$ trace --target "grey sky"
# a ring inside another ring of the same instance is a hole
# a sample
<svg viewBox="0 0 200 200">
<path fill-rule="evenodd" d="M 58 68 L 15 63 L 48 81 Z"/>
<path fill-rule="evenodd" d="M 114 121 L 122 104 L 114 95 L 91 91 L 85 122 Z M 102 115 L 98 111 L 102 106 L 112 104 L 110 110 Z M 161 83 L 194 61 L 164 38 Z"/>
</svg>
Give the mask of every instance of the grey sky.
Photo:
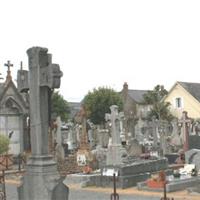
<svg viewBox="0 0 200 200">
<path fill-rule="evenodd" d="M 9 59 L 14 64 L 13 75 L 15 76 L 21 60 L 24 62 L 24 67 L 27 68 L 27 58 L 26 51 L 29 47 L 36 46 L 47 47 L 53 55 L 53 62 L 59 63 L 64 75 L 61 86 L 60 93 L 69 101 L 80 101 L 88 91 L 96 87 L 103 86 L 110 87 L 118 91 L 122 89 L 122 85 L 126 81 L 131 89 L 151 89 L 157 84 L 163 84 L 168 90 L 177 81 L 200 82 L 199 74 L 200 60 L 200 1 L 170 0 L 166 1 L 160 0 L 120 0 L 103 0 L 99 1 L 95 0 L 20 0 L 16 1 L 12 0 L 1 1 L 0 12 L 0 22 L 1 26 L 0 43 L 0 72 L 5 75 L 6 68 L 2 65 Z"/>
</svg>

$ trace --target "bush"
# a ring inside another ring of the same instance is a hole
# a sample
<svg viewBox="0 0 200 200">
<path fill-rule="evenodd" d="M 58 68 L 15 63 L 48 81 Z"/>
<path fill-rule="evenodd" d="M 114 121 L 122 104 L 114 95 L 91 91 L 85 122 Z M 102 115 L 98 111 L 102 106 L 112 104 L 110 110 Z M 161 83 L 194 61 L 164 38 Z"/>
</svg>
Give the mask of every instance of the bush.
<svg viewBox="0 0 200 200">
<path fill-rule="evenodd" d="M 0 154 L 2 154 L 8 151 L 9 147 L 9 138 L 5 136 L 0 134 Z"/>
</svg>

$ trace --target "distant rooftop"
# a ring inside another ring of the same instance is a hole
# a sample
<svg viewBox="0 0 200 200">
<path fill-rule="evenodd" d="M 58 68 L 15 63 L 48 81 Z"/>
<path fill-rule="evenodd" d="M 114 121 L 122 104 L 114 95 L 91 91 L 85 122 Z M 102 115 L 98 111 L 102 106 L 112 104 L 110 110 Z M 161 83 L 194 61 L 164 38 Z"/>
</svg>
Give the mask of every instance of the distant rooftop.
<svg viewBox="0 0 200 200">
<path fill-rule="evenodd" d="M 132 99 L 136 101 L 138 103 L 142 103 L 144 99 L 143 95 L 147 93 L 149 91 L 147 90 L 128 90 L 128 93 Z"/>
<path fill-rule="evenodd" d="M 185 89 L 194 97 L 200 102 L 200 83 L 196 83 L 182 82 L 177 82 Z"/>
</svg>

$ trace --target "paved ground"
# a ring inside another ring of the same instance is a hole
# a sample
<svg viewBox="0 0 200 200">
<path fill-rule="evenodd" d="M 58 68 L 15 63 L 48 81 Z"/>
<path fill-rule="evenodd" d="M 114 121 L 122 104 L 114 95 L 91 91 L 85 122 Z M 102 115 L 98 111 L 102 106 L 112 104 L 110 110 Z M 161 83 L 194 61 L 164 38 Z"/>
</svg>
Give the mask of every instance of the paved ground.
<svg viewBox="0 0 200 200">
<path fill-rule="evenodd" d="M 87 189 L 76 189 L 72 188 L 70 189 L 69 200 L 110 200 L 110 193 L 107 191 L 99 191 L 92 189 L 91 190 Z M 158 200 L 161 198 L 157 197 L 153 197 L 141 196 L 130 194 L 132 195 L 123 194 L 119 194 L 119 199 L 122 200 Z M 6 188 L 7 188 L 7 200 L 18 200 L 17 194 L 16 185 L 10 184 L 8 184 Z"/>
<path fill-rule="evenodd" d="M 98 188 L 94 187 L 82 188 L 76 185 L 69 185 L 70 189 L 69 200 L 110 200 L 110 194 L 112 193 L 112 189 L 106 188 Z M 155 192 L 139 191 L 135 188 L 131 188 L 129 189 L 123 189 L 125 190 L 118 189 L 117 191 L 119 195 L 119 200 L 159 200 L 163 196 L 162 193 Z M 200 199 L 200 195 L 197 196 L 193 195 L 189 195 L 186 191 L 182 191 L 180 192 L 172 193 L 168 194 L 168 197 L 174 197 L 174 200 L 198 200 Z M 18 183 L 8 181 L 10 182 L 6 184 L 7 200 L 18 200 L 17 193 L 17 185 Z"/>
<path fill-rule="evenodd" d="M 81 189 L 80 184 L 72 183 L 67 183 L 70 189 L 69 200 L 110 200 L 110 195 L 113 191 L 113 189 L 111 188 L 104 188 L 90 187 L 82 188 Z M 163 193 L 158 192 L 142 191 L 137 190 L 137 188 L 131 188 L 127 189 L 117 189 L 117 193 L 119 194 L 119 200 L 160 200 L 162 196 L 163 198 Z M 17 190 L 17 186 L 21 183 L 19 182 L 21 174 L 11 174 L 6 176 L 6 186 L 7 200 L 18 200 Z M 200 198 L 200 194 L 198 195 L 192 195 L 187 193 L 189 192 L 185 191 L 181 191 L 179 192 L 175 192 L 167 194 L 167 197 L 174 198 L 174 200 L 199 200 Z"/>
</svg>

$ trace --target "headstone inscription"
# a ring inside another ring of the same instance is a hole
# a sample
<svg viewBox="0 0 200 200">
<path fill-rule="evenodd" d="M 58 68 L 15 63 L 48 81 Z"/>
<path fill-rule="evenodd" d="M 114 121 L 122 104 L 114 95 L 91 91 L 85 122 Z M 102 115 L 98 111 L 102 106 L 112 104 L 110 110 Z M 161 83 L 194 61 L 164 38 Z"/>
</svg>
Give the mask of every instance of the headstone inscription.
<svg viewBox="0 0 200 200">
<path fill-rule="evenodd" d="M 32 149 L 31 150 L 32 154 L 27 163 L 26 169 L 26 173 L 21 184 L 18 189 L 19 199 L 22 200 L 36 200 L 40 199 L 47 200 L 57 199 L 55 191 L 60 187 L 60 191 L 59 198 L 68 199 L 68 187 L 63 184 L 58 173 L 56 164 L 52 156 L 48 154 L 48 138 L 49 116 L 50 116 L 49 109 L 50 94 L 52 89 L 60 87 L 60 80 L 62 73 L 60 70 L 59 65 L 55 64 L 52 64 L 51 58 L 51 54 L 48 54 L 48 49 L 39 47 L 33 47 L 29 49 L 28 48 L 27 52 L 29 60 L 29 72 L 25 70 L 18 70 L 18 87 L 21 91 L 25 91 L 29 90 L 30 100 L 30 117 L 31 145 Z"/>
</svg>

